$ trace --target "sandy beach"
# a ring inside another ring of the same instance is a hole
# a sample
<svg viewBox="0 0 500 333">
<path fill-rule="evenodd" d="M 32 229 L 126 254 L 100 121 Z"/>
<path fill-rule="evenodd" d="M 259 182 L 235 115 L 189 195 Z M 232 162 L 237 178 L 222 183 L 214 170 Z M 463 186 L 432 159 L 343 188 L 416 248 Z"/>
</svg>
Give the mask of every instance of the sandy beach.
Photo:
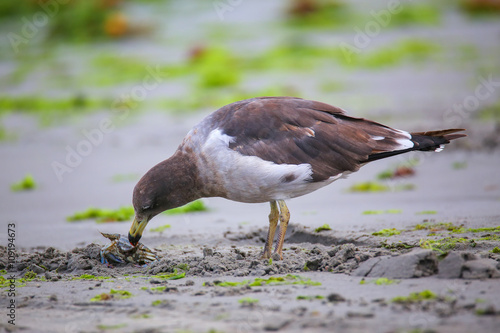
<svg viewBox="0 0 500 333">
<path fill-rule="evenodd" d="M 0 332 L 203 332 L 366 332 L 397 333 L 498 332 L 500 325 L 500 107 L 499 18 L 474 17 L 456 4 L 406 4 L 384 26 L 377 17 L 389 9 L 386 2 L 356 1 L 331 20 L 328 7 L 310 19 L 290 18 L 289 1 L 265 2 L 221 1 L 230 7 L 221 12 L 220 1 L 194 6 L 180 0 L 126 5 L 123 11 L 131 21 L 139 20 L 142 34 L 100 42 L 41 42 L 42 34 L 32 38 L 20 53 L 3 41 L 12 54 L 0 56 L 0 159 L 0 295 Z M 269 203 L 245 204 L 218 198 L 201 199 L 207 210 L 174 215 L 158 214 L 147 227 L 140 242 L 157 253 L 159 259 L 146 265 L 103 265 L 100 252 L 109 242 L 100 232 L 127 235 L 133 218 L 99 224 L 94 218 L 71 221 L 67 218 L 89 209 L 130 210 L 134 185 L 147 170 L 173 153 L 191 127 L 217 108 L 243 98 L 264 95 L 292 95 L 343 107 L 350 116 L 366 118 L 411 132 L 465 127 L 468 137 L 455 140 L 440 153 L 416 152 L 374 162 L 314 193 L 287 201 L 291 214 L 282 260 L 259 259 L 268 227 Z M 1 27 L 7 32 L 22 32 L 23 15 Z M 341 45 L 351 46 L 352 59 L 342 52 Z M 29 174 L 37 185 L 29 189 Z"/>
</svg>

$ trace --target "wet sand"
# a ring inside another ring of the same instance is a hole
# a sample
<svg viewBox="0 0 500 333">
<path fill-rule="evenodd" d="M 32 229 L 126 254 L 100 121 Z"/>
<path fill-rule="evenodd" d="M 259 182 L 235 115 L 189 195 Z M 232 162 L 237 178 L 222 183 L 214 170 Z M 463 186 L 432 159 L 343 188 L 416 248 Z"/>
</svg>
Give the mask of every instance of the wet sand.
<svg viewBox="0 0 500 333">
<path fill-rule="evenodd" d="M 500 225 L 500 180 L 498 176 L 499 154 L 486 151 L 474 152 L 451 145 L 441 153 L 419 153 L 414 175 L 389 181 L 392 191 L 377 193 L 352 193 L 347 191 L 353 184 L 376 179 L 377 174 L 407 161 L 408 157 L 388 159 L 365 166 L 361 171 L 307 196 L 290 200 L 291 222 L 285 243 L 284 261 L 259 260 L 267 227 L 268 204 L 242 204 L 214 197 L 204 200 L 210 211 L 171 216 L 160 215 L 151 221 L 141 241 L 158 252 L 161 259 L 145 267 L 130 266 L 109 268 L 99 262 L 99 249 L 108 242 L 98 231 L 126 234 L 131 222 L 97 224 L 93 221 L 66 222 L 65 217 L 91 206 L 115 208 L 129 204 L 135 180 L 151 166 L 172 153 L 193 119 L 184 121 L 165 136 L 160 132 L 172 122 L 169 118 L 151 114 L 115 131 L 59 183 L 50 165 L 51 159 L 64 157 L 65 149 L 57 137 L 60 128 L 45 129 L 41 135 L 54 140 L 28 140 L 1 146 L 5 162 L 2 183 L 18 178 L 29 168 L 40 185 L 32 192 L 9 193 L 3 186 L 2 212 L 4 221 L 15 224 L 17 261 L 10 271 L 19 279 L 29 271 L 38 273 L 37 277 L 16 289 L 16 327 L 28 332 L 50 331 L 57 332 L 141 331 L 238 332 L 278 331 L 295 332 L 349 331 L 402 332 L 410 330 L 448 332 L 494 332 L 500 322 L 498 254 L 490 252 L 499 242 L 489 236 L 498 235 L 498 231 L 452 233 L 448 230 L 415 230 L 416 224 L 445 222 L 465 228 L 492 228 Z M 421 239 L 437 239 L 455 236 L 472 241 L 459 242 L 451 252 L 468 261 L 453 261 L 450 267 L 445 265 L 440 251 L 421 249 Z M 218 286 L 219 282 L 254 281 L 258 278 L 283 277 L 292 274 L 281 284 Z M 414 302 L 393 302 L 394 297 L 431 290 L 436 297 Z M 402 233 L 389 237 L 375 236 L 371 233 L 388 228 L 395 228 Z M 176 271 L 186 276 L 177 280 L 167 280 L 160 275 Z M 129 181 L 113 182 L 112 177 L 118 174 L 132 175 Z M 110 290 L 125 290 L 133 295 L 129 298 L 121 298 Z M 148 230 L 164 224 L 172 225 L 160 234 Z M 396 191 L 400 184 L 414 184 L 413 191 Z M 388 285 L 377 285 L 380 275 L 395 281 Z M 332 230 L 314 232 L 322 224 L 328 224 Z M 104 293 L 110 297 L 96 302 L 90 299 Z M 2 249 L 1 265 L 7 264 L 6 250 Z M 8 305 L 9 297 L 2 297 L 2 308 Z M 90 279 L 75 279 L 83 274 L 91 274 Z M 131 138 L 133 131 L 147 134 Z M 303 284 L 309 279 L 321 285 Z M 403 260 L 386 263 L 404 255 Z M 456 162 L 462 163 L 462 168 L 453 167 Z M 144 140 L 154 144 L 142 146 Z M 36 164 L 25 163 L 36 159 Z M 457 276 L 456 265 L 461 265 Z"/>
</svg>

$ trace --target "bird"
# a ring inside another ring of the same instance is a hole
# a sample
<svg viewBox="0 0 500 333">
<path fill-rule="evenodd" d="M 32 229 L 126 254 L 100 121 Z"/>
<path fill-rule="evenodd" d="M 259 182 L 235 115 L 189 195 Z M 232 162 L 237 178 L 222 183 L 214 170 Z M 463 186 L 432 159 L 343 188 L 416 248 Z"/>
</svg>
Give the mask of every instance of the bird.
<svg viewBox="0 0 500 333">
<path fill-rule="evenodd" d="M 137 245 L 148 222 L 159 213 L 205 197 L 220 197 L 243 203 L 270 203 L 269 227 L 261 258 L 283 260 L 283 246 L 290 215 L 286 200 L 310 193 L 359 170 L 361 166 L 373 161 L 413 151 L 440 151 L 452 140 L 466 136 L 465 129 L 450 129 L 412 133 L 387 126 L 367 119 L 348 116 L 344 109 L 320 102 L 294 97 L 256 97 L 229 104 L 208 115 L 190 130 L 172 156 L 154 166 L 139 180 L 134 189 L 132 198 L 135 216 L 128 234 L 129 243 Z M 279 220 L 279 230 L 274 253 L 272 247 Z"/>
</svg>

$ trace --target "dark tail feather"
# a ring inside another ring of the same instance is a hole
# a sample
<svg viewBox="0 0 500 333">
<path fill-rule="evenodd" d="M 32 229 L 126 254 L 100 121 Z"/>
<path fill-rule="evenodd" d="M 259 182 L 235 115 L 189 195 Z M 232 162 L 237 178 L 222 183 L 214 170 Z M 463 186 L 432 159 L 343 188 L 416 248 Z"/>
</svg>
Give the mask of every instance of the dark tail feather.
<svg viewBox="0 0 500 333">
<path fill-rule="evenodd" d="M 402 154 L 407 152 L 416 150 L 423 151 L 436 151 L 438 152 L 442 150 L 444 145 L 449 143 L 452 140 L 468 136 L 462 133 L 456 133 L 458 132 L 465 131 L 465 129 L 447 129 L 445 130 L 421 132 L 410 133 L 412 136 L 411 140 L 414 144 L 414 147 L 402 150 L 388 151 L 369 155 L 367 162 L 369 162 L 396 155 Z"/>
<path fill-rule="evenodd" d="M 413 141 L 415 145 L 412 150 L 431 151 L 439 151 L 443 149 L 442 145 L 447 144 L 452 140 L 466 136 L 466 134 L 461 133 L 457 134 L 456 132 L 466 131 L 463 129 L 448 129 L 446 130 L 433 131 L 423 132 L 419 132 L 411 133 L 412 136 L 411 141 Z"/>
</svg>

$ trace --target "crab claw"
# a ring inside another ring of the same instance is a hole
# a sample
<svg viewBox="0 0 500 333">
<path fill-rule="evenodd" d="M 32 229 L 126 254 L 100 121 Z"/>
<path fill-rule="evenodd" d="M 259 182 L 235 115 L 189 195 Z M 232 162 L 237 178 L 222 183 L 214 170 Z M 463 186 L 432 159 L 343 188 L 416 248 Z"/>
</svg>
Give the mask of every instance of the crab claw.
<svg viewBox="0 0 500 333">
<path fill-rule="evenodd" d="M 120 234 L 110 234 L 99 231 L 101 234 L 103 236 L 108 239 L 112 241 L 117 240 L 119 240 L 121 236 Z"/>
<path fill-rule="evenodd" d="M 141 261 L 145 263 L 146 265 L 150 263 L 159 259 L 157 255 L 157 254 L 147 247 L 140 243 L 139 243 L 136 248 L 137 248 L 136 255 L 136 260 L 137 262 Z"/>
<path fill-rule="evenodd" d="M 104 250 L 100 250 L 100 260 L 102 264 L 104 264 L 108 265 L 109 263 L 109 262 L 105 257 L 103 251 Z"/>
<path fill-rule="evenodd" d="M 111 260 L 117 263 L 125 263 L 125 261 L 119 257 L 111 253 L 107 253 Z M 102 249 L 100 252 L 101 259 L 101 263 L 105 264 L 109 264 L 109 262 L 106 258 Z"/>
<path fill-rule="evenodd" d="M 158 260 L 158 256 L 153 252 L 151 251 L 147 251 L 144 255 L 144 261 L 148 263 Z"/>
</svg>

